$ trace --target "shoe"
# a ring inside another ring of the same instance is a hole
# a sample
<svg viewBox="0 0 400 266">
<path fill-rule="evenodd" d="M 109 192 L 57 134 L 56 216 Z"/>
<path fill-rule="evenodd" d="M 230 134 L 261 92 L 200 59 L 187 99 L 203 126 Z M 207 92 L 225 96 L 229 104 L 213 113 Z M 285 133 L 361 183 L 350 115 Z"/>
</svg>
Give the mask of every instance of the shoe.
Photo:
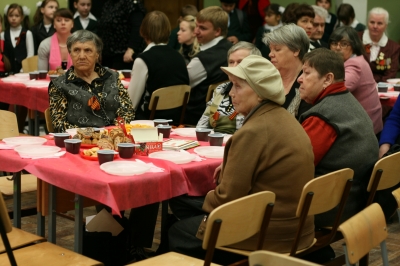
<svg viewBox="0 0 400 266">
<path fill-rule="evenodd" d="M 143 247 L 139 247 L 131 246 L 130 251 L 129 249 L 130 259 L 131 262 L 135 262 L 147 259 L 149 257 L 147 253 L 145 251 Z"/>
</svg>

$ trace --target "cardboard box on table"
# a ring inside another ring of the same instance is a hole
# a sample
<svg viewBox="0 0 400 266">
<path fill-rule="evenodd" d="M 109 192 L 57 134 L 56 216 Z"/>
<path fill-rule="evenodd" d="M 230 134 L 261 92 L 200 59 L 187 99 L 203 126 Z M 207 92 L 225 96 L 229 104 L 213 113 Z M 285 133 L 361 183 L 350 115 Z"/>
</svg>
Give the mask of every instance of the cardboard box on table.
<svg viewBox="0 0 400 266">
<path fill-rule="evenodd" d="M 152 127 L 154 128 L 132 128 L 131 130 L 131 134 L 134 138 L 135 144 L 140 144 L 140 147 L 135 147 L 135 154 L 137 155 L 148 156 L 148 154 L 158 151 L 162 151 L 163 145 L 163 139 L 162 134 L 159 135 L 156 127 Z"/>
</svg>

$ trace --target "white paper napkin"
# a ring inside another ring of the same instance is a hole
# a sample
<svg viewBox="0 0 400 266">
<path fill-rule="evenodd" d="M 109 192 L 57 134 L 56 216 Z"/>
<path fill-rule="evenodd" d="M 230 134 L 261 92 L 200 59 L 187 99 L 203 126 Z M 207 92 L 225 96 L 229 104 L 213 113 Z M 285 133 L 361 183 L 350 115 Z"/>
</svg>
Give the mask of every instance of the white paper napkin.
<svg viewBox="0 0 400 266">
<path fill-rule="evenodd" d="M 52 155 L 44 156 L 35 157 L 29 156 L 19 156 L 22 158 L 35 159 L 50 158 L 59 158 L 65 154 L 67 152 L 65 151 L 62 151 L 58 152 Z"/>
<path fill-rule="evenodd" d="M 8 150 L 13 149 L 17 146 L 11 145 L 0 143 L 0 150 Z"/>
<path fill-rule="evenodd" d="M 191 161 L 201 161 L 206 160 L 206 159 L 199 156 L 197 154 L 193 154 L 194 155 L 195 155 L 195 158 Z M 180 150 L 181 153 L 191 154 L 191 153 L 188 152 L 184 150 Z"/>
<path fill-rule="evenodd" d="M 153 163 L 146 163 L 143 161 L 139 159 L 136 159 L 136 162 L 145 164 L 151 166 L 151 168 L 146 172 L 164 172 L 165 169 L 155 166 Z"/>
</svg>

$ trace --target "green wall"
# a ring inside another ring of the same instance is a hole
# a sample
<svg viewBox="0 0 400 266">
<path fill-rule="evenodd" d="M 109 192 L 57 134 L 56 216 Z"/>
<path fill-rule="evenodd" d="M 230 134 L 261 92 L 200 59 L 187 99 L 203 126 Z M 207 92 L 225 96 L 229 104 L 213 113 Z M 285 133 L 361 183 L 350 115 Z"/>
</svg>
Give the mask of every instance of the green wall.
<svg viewBox="0 0 400 266">
<path fill-rule="evenodd" d="M 400 9 L 400 0 L 390 0 L 385 1 L 379 0 L 367 0 L 367 11 L 375 7 L 380 7 L 384 8 L 389 11 L 390 18 L 390 22 L 388 26 L 387 33 L 389 38 L 397 42 L 400 41 L 400 29 L 399 31 L 400 23 L 400 17 L 397 13 Z M 290 3 L 295 2 L 304 3 L 311 4 L 309 5 L 315 4 L 315 0 L 269 0 L 273 3 L 278 3 L 282 6 L 286 7 Z M 221 1 L 217 0 L 204 0 L 204 7 L 215 5 L 219 5 Z M 335 14 L 335 5 L 336 1 L 333 0 L 333 6 L 330 11 Z"/>
</svg>

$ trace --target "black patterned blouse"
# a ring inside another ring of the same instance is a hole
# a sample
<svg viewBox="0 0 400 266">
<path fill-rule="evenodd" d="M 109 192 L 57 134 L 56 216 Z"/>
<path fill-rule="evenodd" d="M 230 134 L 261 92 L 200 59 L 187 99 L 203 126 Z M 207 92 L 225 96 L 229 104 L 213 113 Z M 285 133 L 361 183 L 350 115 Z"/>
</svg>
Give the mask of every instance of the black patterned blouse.
<svg viewBox="0 0 400 266">
<path fill-rule="evenodd" d="M 127 92 L 118 77 L 118 73 L 113 71 L 108 70 L 97 64 L 94 70 L 99 76 L 89 84 L 85 81 L 75 75 L 73 66 L 63 75 L 56 79 L 50 82 L 48 90 L 49 96 L 50 114 L 52 119 L 55 132 L 65 132 L 66 129 L 80 127 L 102 127 L 116 124 L 116 118 L 121 117 L 128 123 L 133 120 L 135 115 L 131 100 Z M 93 105 L 94 101 L 97 106 Z"/>
</svg>

